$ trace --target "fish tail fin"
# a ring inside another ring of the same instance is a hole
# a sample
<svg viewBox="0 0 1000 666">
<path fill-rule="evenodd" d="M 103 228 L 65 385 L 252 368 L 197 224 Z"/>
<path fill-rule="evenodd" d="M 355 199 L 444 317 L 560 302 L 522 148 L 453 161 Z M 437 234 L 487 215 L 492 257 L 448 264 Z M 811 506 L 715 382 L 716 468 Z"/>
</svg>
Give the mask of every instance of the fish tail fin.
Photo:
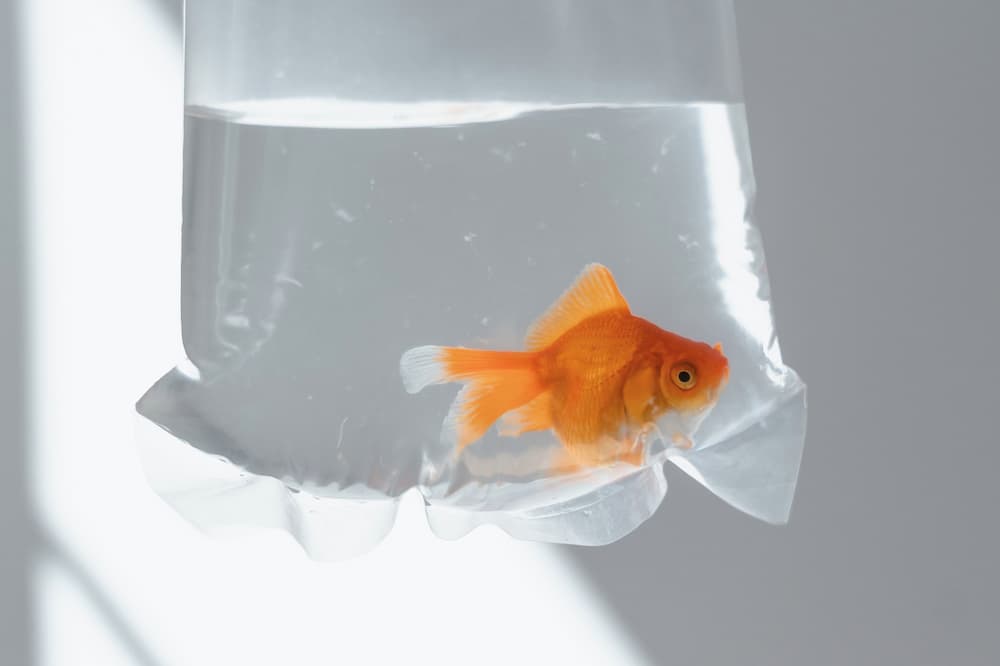
<svg viewBox="0 0 1000 666">
<path fill-rule="evenodd" d="M 539 378 L 533 353 L 511 352 L 495 352 L 460 349 L 448 349 L 445 364 L 450 376 L 466 383 L 450 409 L 444 428 L 445 432 L 452 433 L 457 450 L 461 450 L 484 435 L 494 423 L 506 413 L 518 409 L 532 401 L 544 391 L 545 387 Z"/>
<path fill-rule="evenodd" d="M 440 358 L 445 347 L 427 345 L 409 349 L 400 357 L 400 374 L 406 391 L 411 394 L 417 393 L 430 385 L 445 383 L 449 381 Z"/>
<path fill-rule="evenodd" d="M 453 438 L 459 451 L 478 439 L 505 413 L 521 407 L 534 399 L 546 389 L 537 372 L 537 354 L 530 352 L 513 352 L 427 346 L 408 350 L 401 358 L 400 369 L 406 391 L 414 394 L 430 384 L 461 382 L 466 384 L 452 405 L 445 422 L 445 435 Z"/>
</svg>

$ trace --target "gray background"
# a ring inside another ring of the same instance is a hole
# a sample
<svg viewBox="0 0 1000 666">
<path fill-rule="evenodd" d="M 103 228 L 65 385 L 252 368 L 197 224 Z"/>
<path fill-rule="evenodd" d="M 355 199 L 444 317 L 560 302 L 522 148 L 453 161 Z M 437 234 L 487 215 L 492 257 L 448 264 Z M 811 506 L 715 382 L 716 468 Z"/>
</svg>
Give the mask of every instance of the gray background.
<svg viewBox="0 0 1000 666">
<path fill-rule="evenodd" d="M 764 238 L 784 357 L 810 384 L 810 424 L 790 526 L 771 529 L 726 507 L 678 473 L 661 510 L 634 535 L 605 549 L 570 549 L 574 561 L 594 580 L 657 664 L 1000 664 L 1000 560 L 997 407 L 1000 272 L 996 263 L 1000 232 L 1000 4 L 991 0 L 916 2 L 912 0 L 832 2 L 755 0 L 737 2 L 751 140 L 759 194 L 756 210 Z"/>
<path fill-rule="evenodd" d="M 599 549 L 562 549 L 595 584 L 656 664 L 996 664 L 1000 659 L 1000 606 L 997 471 L 1000 461 L 992 415 L 996 409 L 1000 322 L 999 272 L 993 262 L 1000 240 L 1000 4 L 992 0 L 739 1 L 737 5 L 752 144 L 760 194 L 756 213 L 764 233 L 784 355 L 811 385 L 810 431 L 791 525 L 769 528 L 723 505 L 680 474 L 673 474 L 670 501 L 639 531 L 618 544 Z M 0 664 L 31 664 L 25 574 L 32 551 L 23 480 L 23 336 L 20 331 L 21 249 L 15 35 L 8 1 L 0 2 L 0 239 L 0 428 L 6 464 L 0 468 Z M 178 16 L 168 0 L 150 0 L 164 5 L 168 16 Z"/>
</svg>

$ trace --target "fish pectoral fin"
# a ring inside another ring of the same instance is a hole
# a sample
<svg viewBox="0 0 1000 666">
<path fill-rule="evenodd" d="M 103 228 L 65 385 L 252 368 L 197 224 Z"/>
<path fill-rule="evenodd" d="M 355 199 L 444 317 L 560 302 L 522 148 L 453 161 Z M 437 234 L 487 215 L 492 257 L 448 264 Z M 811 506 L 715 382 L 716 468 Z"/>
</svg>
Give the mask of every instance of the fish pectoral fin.
<svg viewBox="0 0 1000 666">
<path fill-rule="evenodd" d="M 673 447 L 686 451 L 692 449 L 694 445 L 693 441 L 688 436 L 681 433 L 674 433 L 671 437 L 671 443 Z"/>
<path fill-rule="evenodd" d="M 618 458 L 618 460 L 624 463 L 635 466 L 640 467 L 645 463 L 645 447 L 640 445 L 624 451 Z"/>
<path fill-rule="evenodd" d="M 628 464 L 636 466 L 641 466 L 645 463 L 647 444 L 650 430 L 645 424 L 644 426 L 632 432 L 621 441 L 615 455 L 615 460 Z"/>
<path fill-rule="evenodd" d="M 628 303 L 620 292 L 610 270 L 601 264 L 593 263 L 587 266 L 575 281 L 549 309 L 536 320 L 527 333 L 525 343 L 527 350 L 540 350 L 549 346 L 567 331 L 588 318 L 604 312 L 615 310 L 630 312 Z"/>
<path fill-rule="evenodd" d="M 550 391 L 545 391 L 526 404 L 519 408 L 505 413 L 499 423 L 499 435 L 507 437 L 516 437 L 527 432 L 546 430 L 552 428 L 551 407 L 551 395 Z"/>
</svg>

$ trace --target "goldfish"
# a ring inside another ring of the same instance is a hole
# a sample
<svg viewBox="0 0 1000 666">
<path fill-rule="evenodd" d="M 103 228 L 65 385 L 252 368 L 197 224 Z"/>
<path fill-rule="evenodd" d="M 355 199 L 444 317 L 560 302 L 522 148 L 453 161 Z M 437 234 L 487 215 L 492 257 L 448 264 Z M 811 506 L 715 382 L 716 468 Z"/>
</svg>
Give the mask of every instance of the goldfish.
<svg viewBox="0 0 1000 666">
<path fill-rule="evenodd" d="M 663 436 L 655 424 L 668 414 L 696 427 L 717 401 L 729 378 L 729 365 L 720 343 L 713 346 L 680 336 L 633 314 L 607 266 L 590 263 L 556 302 L 528 330 L 522 352 L 425 345 L 407 350 L 399 360 L 404 389 L 412 395 L 431 385 L 456 382 L 465 384 L 448 411 L 443 431 L 451 434 L 458 453 L 481 438 L 497 422 L 501 436 L 515 437 L 528 432 L 552 430 L 562 446 L 567 464 L 575 469 L 618 461 L 641 466 L 648 436 Z M 680 448 L 690 448 L 690 439 L 678 432 L 671 441 Z"/>
</svg>

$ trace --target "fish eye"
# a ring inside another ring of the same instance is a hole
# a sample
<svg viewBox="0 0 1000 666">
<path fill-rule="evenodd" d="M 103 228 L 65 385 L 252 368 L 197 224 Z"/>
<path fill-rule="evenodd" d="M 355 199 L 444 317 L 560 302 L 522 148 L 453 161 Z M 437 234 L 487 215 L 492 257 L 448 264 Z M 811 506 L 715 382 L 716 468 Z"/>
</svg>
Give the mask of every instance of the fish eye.
<svg viewBox="0 0 1000 666">
<path fill-rule="evenodd" d="M 683 390 L 691 390 L 697 383 L 697 374 L 695 369 L 690 363 L 677 363 L 671 370 L 671 379 L 675 385 Z"/>
</svg>

